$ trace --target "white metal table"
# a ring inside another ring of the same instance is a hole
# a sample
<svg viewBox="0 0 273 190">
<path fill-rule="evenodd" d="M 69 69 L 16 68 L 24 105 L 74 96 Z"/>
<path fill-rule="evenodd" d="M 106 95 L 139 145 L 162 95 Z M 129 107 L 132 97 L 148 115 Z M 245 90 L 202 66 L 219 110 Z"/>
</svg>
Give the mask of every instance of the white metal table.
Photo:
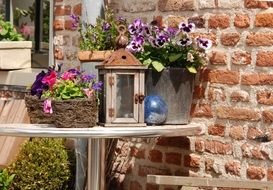
<svg viewBox="0 0 273 190">
<path fill-rule="evenodd" d="M 88 163 L 90 170 L 88 170 L 88 190 L 104 190 L 104 167 L 103 169 L 104 161 L 103 152 L 104 139 L 109 138 L 134 137 L 148 138 L 157 137 L 165 137 L 186 136 L 197 135 L 201 133 L 203 124 L 174 125 L 157 126 L 139 127 L 117 127 L 109 128 L 97 126 L 92 128 L 55 128 L 54 125 L 42 124 L 0 124 L 0 136 L 7 136 L 30 137 L 49 137 L 72 138 L 88 138 L 89 140 Z"/>
</svg>

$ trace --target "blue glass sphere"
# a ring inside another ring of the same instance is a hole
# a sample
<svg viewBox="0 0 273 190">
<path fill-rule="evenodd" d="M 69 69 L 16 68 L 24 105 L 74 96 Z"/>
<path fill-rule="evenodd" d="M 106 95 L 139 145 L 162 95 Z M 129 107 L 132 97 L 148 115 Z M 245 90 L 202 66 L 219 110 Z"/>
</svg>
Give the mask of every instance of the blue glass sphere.
<svg viewBox="0 0 273 190">
<path fill-rule="evenodd" d="M 165 121 L 167 117 L 168 110 L 167 105 L 161 96 L 153 95 L 151 96 L 146 96 L 144 101 L 145 111 L 145 121 L 146 123 L 151 125 L 156 124 L 156 125 L 163 124 Z"/>
</svg>

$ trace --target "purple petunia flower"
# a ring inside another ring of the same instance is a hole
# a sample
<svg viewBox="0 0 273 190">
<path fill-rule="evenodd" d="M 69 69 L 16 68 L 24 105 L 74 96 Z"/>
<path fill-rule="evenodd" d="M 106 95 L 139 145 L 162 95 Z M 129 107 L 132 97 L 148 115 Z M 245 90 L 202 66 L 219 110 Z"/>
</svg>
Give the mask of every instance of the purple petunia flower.
<svg viewBox="0 0 273 190">
<path fill-rule="evenodd" d="M 98 82 L 93 84 L 92 87 L 93 90 L 102 90 L 103 84 L 104 83 L 100 81 Z"/>
<path fill-rule="evenodd" d="M 102 28 L 104 32 L 108 32 L 106 31 L 110 30 L 111 26 L 111 24 L 109 23 L 104 22 Z"/>
<path fill-rule="evenodd" d="M 140 34 L 142 32 L 143 28 L 143 24 L 141 19 L 136 19 L 133 24 L 130 24 L 128 28 L 129 33 L 132 35 Z"/>
<path fill-rule="evenodd" d="M 202 38 L 197 38 L 197 43 L 199 48 L 206 50 L 211 48 L 212 46 L 212 41 L 208 39 Z"/>
<path fill-rule="evenodd" d="M 79 75 L 82 73 L 78 70 L 76 69 L 69 69 L 67 72 L 71 73 L 78 76 Z"/>
<path fill-rule="evenodd" d="M 89 82 L 97 77 L 96 76 L 95 74 L 84 74 L 82 77 L 82 81 L 85 82 Z"/>
<path fill-rule="evenodd" d="M 47 90 L 48 89 L 48 85 L 43 83 L 42 81 L 45 76 L 47 76 L 47 73 L 46 73 L 43 71 L 37 75 L 36 78 L 36 79 L 31 88 L 31 95 L 35 95 L 40 98 L 42 94 L 43 90 Z"/>
<path fill-rule="evenodd" d="M 189 46 L 192 44 L 192 40 L 189 38 L 188 37 L 180 39 L 177 43 L 179 46 L 184 46 L 182 47 Z"/>
<path fill-rule="evenodd" d="M 195 24 L 193 23 L 189 23 L 188 25 L 183 22 L 179 24 L 179 29 L 184 32 L 189 33 L 194 31 L 195 29 Z"/>
</svg>

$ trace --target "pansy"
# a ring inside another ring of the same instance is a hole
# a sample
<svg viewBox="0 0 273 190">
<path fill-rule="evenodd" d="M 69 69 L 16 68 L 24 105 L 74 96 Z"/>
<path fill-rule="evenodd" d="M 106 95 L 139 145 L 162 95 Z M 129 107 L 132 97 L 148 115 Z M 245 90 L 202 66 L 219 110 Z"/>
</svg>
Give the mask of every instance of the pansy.
<svg viewBox="0 0 273 190">
<path fill-rule="evenodd" d="M 184 46 L 182 47 L 186 46 L 190 46 L 192 43 L 192 42 L 191 38 L 187 37 L 183 38 L 180 38 L 182 39 L 178 40 L 177 44 L 180 46 Z"/>
<path fill-rule="evenodd" d="M 109 23 L 104 22 L 102 28 L 104 32 L 106 32 L 110 30 L 111 26 L 111 24 Z"/>
<path fill-rule="evenodd" d="M 43 109 L 44 113 L 47 113 L 52 114 L 53 113 L 52 104 L 52 103 L 50 99 L 48 99 L 44 101 L 43 105 Z"/>
<path fill-rule="evenodd" d="M 179 24 L 179 29 L 184 32 L 189 33 L 194 31 L 195 29 L 195 24 L 193 23 L 189 23 L 187 26 L 187 24 L 183 22 Z"/>
<path fill-rule="evenodd" d="M 140 34 L 142 32 L 143 28 L 143 24 L 141 19 L 137 19 L 132 23 L 134 24 L 130 24 L 128 28 L 129 33 L 132 35 Z"/>
<path fill-rule="evenodd" d="M 139 41 L 135 40 L 134 40 L 132 41 L 131 41 L 129 45 L 127 45 L 126 49 L 130 51 L 131 53 L 135 53 L 142 52 L 144 50 L 140 40 Z"/>
<path fill-rule="evenodd" d="M 178 33 L 179 31 L 177 28 L 169 27 L 166 29 L 165 29 L 168 36 L 171 38 L 175 37 Z"/>
<path fill-rule="evenodd" d="M 197 43 L 199 48 L 206 50 L 211 48 L 212 46 L 212 41 L 208 39 L 204 38 L 197 38 Z"/>
<path fill-rule="evenodd" d="M 157 35 L 156 38 L 155 42 L 158 47 L 160 47 L 164 46 L 166 42 L 168 42 L 169 39 L 167 35 L 163 34 L 159 34 L 161 35 Z"/>
<path fill-rule="evenodd" d="M 143 26 L 143 32 L 142 30 L 143 36 L 144 34 L 147 38 L 148 37 L 152 35 L 151 27 L 149 25 L 145 24 Z"/>
</svg>

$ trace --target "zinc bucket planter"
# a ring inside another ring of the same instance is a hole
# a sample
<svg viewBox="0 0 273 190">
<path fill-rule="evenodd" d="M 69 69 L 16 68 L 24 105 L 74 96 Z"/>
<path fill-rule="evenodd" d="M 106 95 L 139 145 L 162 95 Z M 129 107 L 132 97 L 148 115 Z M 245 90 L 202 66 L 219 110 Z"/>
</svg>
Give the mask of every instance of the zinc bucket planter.
<svg viewBox="0 0 273 190">
<path fill-rule="evenodd" d="M 1 41 L 0 44 L 0 70 L 9 70 L 20 69 L 31 68 L 31 54 L 32 42 L 30 41 Z"/>
<path fill-rule="evenodd" d="M 43 106 L 44 100 L 36 98 L 36 96 L 26 95 L 25 97 L 25 101 L 29 117 L 30 117 L 30 122 L 34 124 L 55 124 L 59 128 L 84 128 L 95 127 L 97 120 L 98 110 L 96 100 L 96 98 L 89 99 L 85 98 L 80 99 L 62 100 L 52 100 L 52 106 L 53 114 L 44 113 Z"/>
<path fill-rule="evenodd" d="M 163 72 L 158 72 L 151 69 L 148 69 L 145 74 L 145 88 L 146 96 L 153 95 L 157 95 L 161 96 L 166 103 L 168 107 L 168 113 L 167 118 L 164 124 L 188 124 L 190 117 L 190 112 L 192 101 L 194 85 L 195 74 L 189 73 L 186 69 L 180 68 L 169 68 L 162 71 Z"/>
</svg>

